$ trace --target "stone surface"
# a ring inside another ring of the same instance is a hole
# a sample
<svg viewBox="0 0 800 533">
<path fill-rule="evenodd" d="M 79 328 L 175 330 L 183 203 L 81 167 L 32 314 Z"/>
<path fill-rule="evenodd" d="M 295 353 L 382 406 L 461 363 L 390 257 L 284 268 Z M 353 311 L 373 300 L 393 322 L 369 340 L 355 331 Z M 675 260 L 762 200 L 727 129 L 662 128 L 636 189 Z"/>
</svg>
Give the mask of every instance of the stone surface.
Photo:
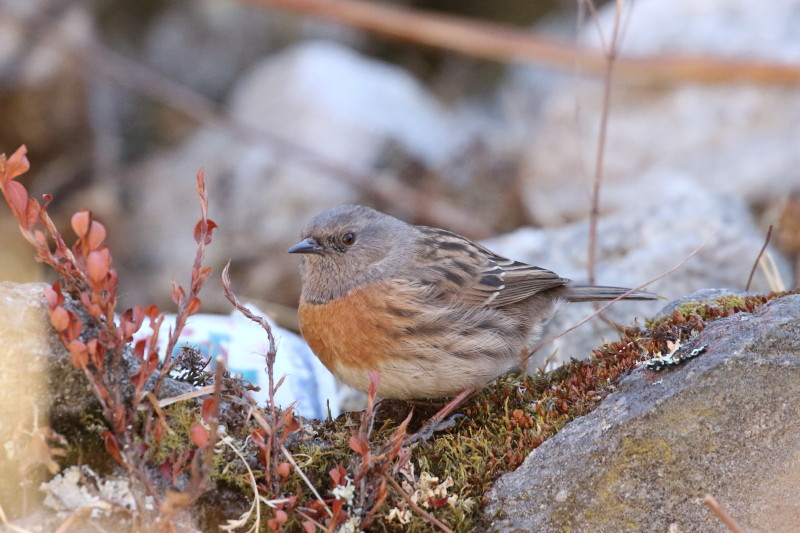
<svg viewBox="0 0 800 533">
<path fill-rule="evenodd" d="M 731 196 L 711 192 L 688 181 L 678 182 L 676 177 L 671 193 L 662 196 L 658 205 L 634 205 L 622 212 L 604 217 L 600 220 L 597 247 L 597 284 L 627 287 L 636 287 L 668 271 L 702 245 L 701 249 L 678 270 L 651 285 L 648 290 L 671 300 L 707 287 L 727 287 L 744 289 L 751 269 L 763 241 L 744 203 Z M 582 221 L 559 228 L 545 229 L 524 228 L 486 242 L 489 247 L 500 254 L 550 269 L 579 283 L 585 283 L 588 240 L 588 224 Z M 532 358 L 531 365 L 538 368 L 556 350 L 551 362 L 587 357 L 602 339 L 615 340 L 617 335 L 600 320 L 595 320 L 557 340 Z M 571 304 L 563 308 L 546 327 L 543 339 L 554 337 L 595 311 L 591 304 Z M 618 302 L 606 314 L 610 319 L 628 325 L 636 317 L 649 318 L 663 305 L 663 301 L 649 302 Z M 753 279 L 752 290 L 766 292 L 771 288 L 760 270 Z M 776 254 L 775 258 L 787 286 L 792 271 L 786 261 Z"/>
<path fill-rule="evenodd" d="M 800 152 L 796 148 L 800 133 L 800 95 L 796 88 L 765 85 L 705 85 L 686 83 L 654 87 L 634 87 L 618 83 L 612 96 L 605 160 L 605 175 L 601 199 L 603 212 L 620 211 L 641 203 L 657 203 L 661 195 L 673 187 L 664 170 L 685 175 L 705 187 L 739 196 L 752 206 L 763 207 L 782 201 L 788 193 L 800 191 Z M 652 0 L 636 4 L 626 19 L 622 55 L 643 56 L 650 54 L 701 55 L 746 61 L 799 62 L 800 54 L 795 28 L 800 24 L 800 13 L 794 0 L 782 0 L 765 4 L 743 0 Z M 588 216 L 600 113 L 603 107 L 602 82 L 564 75 L 559 83 L 552 84 L 535 119 L 541 118 L 523 164 L 525 206 L 533 219 L 548 226 Z M 601 26 L 606 39 L 610 36 L 614 3 L 601 10 Z M 595 21 L 589 21 L 582 34 L 590 46 L 599 47 Z M 541 85 L 530 88 L 541 91 Z"/>
<path fill-rule="evenodd" d="M 52 329 L 44 293 L 45 284 L 39 283 L 17 284 L 9 282 L 0 282 L 0 355 L 3 370 L 0 374 L 0 409 L 4 413 L 0 418 L 0 434 L 8 435 L 20 421 L 28 425 L 37 415 L 40 424 L 47 425 L 50 411 L 54 409 L 53 417 L 76 416 L 89 411 L 95 400 L 82 373 L 71 364 L 71 357 Z"/>
<path fill-rule="evenodd" d="M 768 303 L 752 314 L 741 313 L 713 323 L 681 349 L 689 350 L 706 344 L 706 352 L 677 368 L 659 372 L 639 368 L 623 380 L 595 411 L 574 421 L 532 453 L 518 470 L 500 478 L 488 496 L 492 531 L 609 531 L 662 531 L 723 532 L 727 530 L 702 503 L 703 496 L 711 493 L 748 532 L 789 531 L 800 522 L 800 469 L 797 452 L 800 447 L 800 350 L 800 295 L 791 295 Z"/>
</svg>

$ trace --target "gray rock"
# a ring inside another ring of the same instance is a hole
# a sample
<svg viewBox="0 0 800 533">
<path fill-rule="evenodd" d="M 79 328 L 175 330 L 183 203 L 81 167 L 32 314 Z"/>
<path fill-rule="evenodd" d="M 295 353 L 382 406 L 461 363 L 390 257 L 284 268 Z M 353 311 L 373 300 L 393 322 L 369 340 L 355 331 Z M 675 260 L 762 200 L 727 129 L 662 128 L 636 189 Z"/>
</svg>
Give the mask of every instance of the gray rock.
<svg viewBox="0 0 800 533">
<path fill-rule="evenodd" d="M 680 367 L 660 372 L 638 369 L 624 379 L 595 411 L 568 424 L 562 431 L 532 452 L 519 469 L 500 478 L 488 496 L 487 514 L 492 520 L 491 531 L 520 531 L 664 531 L 721 532 L 727 530 L 701 502 L 705 494 L 712 494 L 747 531 L 789 531 L 800 522 L 800 476 L 796 467 L 800 438 L 800 358 L 800 295 L 791 295 L 768 303 L 752 314 L 741 313 L 713 323 L 681 349 L 692 349 L 706 344 L 706 352 Z"/>
<path fill-rule="evenodd" d="M 793 87 L 739 84 L 707 85 L 688 83 L 660 86 L 633 86 L 620 82 L 614 87 L 610 113 L 601 208 L 605 212 L 626 210 L 632 205 L 660 202 L 660 196 L 673 187 L 669 176 L 679 173 L 710 189 L 735 195 L 758 207 L 781 202 L 789 192 L 800 190 L 800 151 L 796 150 L 800 133 L 800 93 Z M 797 63 L 800 59 L 796 29 L 800 23 L 800 13 L 794 0 L 781 0 L 767 4 L 742 0 L 652 0 L 629 6 L 622 47 L 623 55 L 638 57 L 652 54 L 709 56 L 725 59 Z M 588 215 L 590 186 L 597 145 L 597 131 L 604 98 L 600 80 L 581 80 L 574 76 L 564 76 L 560 83 L 553 83 L 538 115 L 538 129 L 523 163 L 524 191 L 523 200 L 532 218 L 545 225 L 556 225 Z M 614 8 L 613 2 L 601 10 L 600 25 L 607 40 L 610 34 Z M 590 47 L 599 48 L 596 23 L 590 19 L 582 34 Z"/>
<path fill-rule="evenodd" d="M 81 421 L 83 416 L 93 412 L 98 416 L 102 416 L 96 397 L 83 372 L 73 365 L 71 357 L 51 325 L 48 307 L 44 294 L 45 283 L 18 284 L 10 282 L 0 282 L 0 362 L 4 370 L 0 374 L 0 434 L 9 434 L 21 420 L 29 425 L 35 413 L 42 425 L 49 424 L 58 428 Z M 129 402 L 133 392 L 130 377 L 140 365 L 127 346 L 123 351 L 121 362 L 121 390 L 124 402 Z M 185 393 L 193 389 L 190 384 L 166 378 L 160 397 Z M 84 323 L 84 334 L 90 334 L 89 317 L 77 306 L 66 300 L 65 306 L 79 315 Z"/>
<path fill-rule="evenodd" d="M 651 285 L 648 289 L 671 300 L 707 287 L 744 288 L 751 269 L 763 241 L 742 201 L 683 182 L 683 190 L 663 195 L 658 205 L 633 205 L 623 212 L 603 217 L 599 223 L 598 243 L 597 284 L 627 287 L 635 287 L 670 270 L 702 243 L 704 247 L 680 269 Z M 588 223 L 581 221 L 560 228 L 543 230 L 527 228 L 487 241 L 487 246 L 500 254 L 550 269 L 565 277 L 584 284 L 586 277 Z M 531 359 L 532 367 L 538 367 L 557 349 L 553 362 L 587 357 L 600 339 L 616 340 L 616 333 L 596 318 L 590 323 L 560 338 Z M 571 304 L 563 308 L 546 327 L 543 339 L 554 337 L 595 311 L 591 304 Z M 619 302 L 604 314 L 618 323 L 628 324 L 636 317 L 650 317 L 663 306 L 665 302 Z M 751 286 L 754 291 L 770 291 L 769 283 L 758 271 Z M 791 270 L 784 258 L 774 256 L 785 281 L 791 278 Z"/>
<path fill-rule="evenodd" d="M 41 425 L 47 425 L 49 418 L 75 418 L 96 409 L 96 400 L 82 372 L 72 365 L 70 355 L 56 335 L 50 324 L 49 313 L 43 290 L 47 286 L 42 283 L 19 284 L 8 282 L 0 282 L 0 359 L 3 370 L 0 374 L 0 434 L 10 435 L 18 423 L 30 424 L 35 412 Z"/>
</svg>

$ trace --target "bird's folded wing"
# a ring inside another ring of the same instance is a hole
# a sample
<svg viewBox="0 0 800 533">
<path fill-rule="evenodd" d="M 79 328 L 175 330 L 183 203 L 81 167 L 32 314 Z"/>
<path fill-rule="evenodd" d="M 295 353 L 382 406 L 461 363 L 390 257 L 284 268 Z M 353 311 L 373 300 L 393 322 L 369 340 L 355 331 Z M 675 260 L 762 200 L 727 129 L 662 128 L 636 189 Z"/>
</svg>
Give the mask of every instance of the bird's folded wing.
<svg viewBox="0 0 800 533">
<path fill-rule="evenodd" d="M 564 285 L 570 281 L 548 270 L 498 256 L 485 249 L 487 256 L 487 264 L 479 273 L 472 284 L 465 287 L 462 296 L 462 300 L 477 305 L 484 305 L 494 307 L 501 307 L 521 301 L 543 291 Z"/>
</svg>

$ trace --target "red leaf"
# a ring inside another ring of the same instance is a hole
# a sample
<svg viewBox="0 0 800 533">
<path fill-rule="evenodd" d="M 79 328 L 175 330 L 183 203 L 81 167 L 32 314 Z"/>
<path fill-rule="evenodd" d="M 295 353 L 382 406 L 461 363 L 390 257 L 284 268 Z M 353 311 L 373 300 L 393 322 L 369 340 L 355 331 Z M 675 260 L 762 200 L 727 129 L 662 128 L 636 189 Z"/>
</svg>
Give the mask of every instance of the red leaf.
<svg viewBox="0 0 800 533">
<path fill-rule="evenodd" d="M 98 248 L 106 238 L 106 229 L 101 223 L 96 221 L 92 221 L 89 229 L 89 233 L 87 237 L 87 244 L 89 249 L 93 250 Z"/>
<path fill-rule="evenodd" d="M 71 226 L 77 237 L 83 240 L 88 233 L 91 223 L 91 212 L 87 210 L 80 210 L 71 216 Z"/>
<path fill-rule="evenodd" d="M 130 312 L 131 318 L 132 316 L 131 323 L 135 328 L 130 332 L 132 334 L 139 330 L 143 322 L 146 315 L 144 309 L 140 306 L 136 305 L 131 309 L 125 312 Z"/>
<path fill-rule="evenodd" d="M 17 217 L 19 223 L 25 226 L 26 229 L 30 227 L 27 223 L 27 220 L 24 218 L 26 213 L 28 200 L 28 193 L 24 186 L 17 182 L 13 181 L 6 182 L 6 189 L 9 201 L 16 217 Z"/>
<path fill-rule="evenodd" d="M 205 422 L 210 424 L 215 417 L 215 411 L 217 410 L 216 399 L 213 397 L 207 397 L 203 402 L 201 408 L 201 417 Z"/>
<path fill-rule="evenodd" d="M 50 313 L 50 321 L 56 331 L 60 332 L 65 331 L 68 327 L 70 323 L 70 317 L 68 311 L 63 307 L 59 306 L 52 309 Z"/>
<path fill-rule="evenodd" d="M 120 452 L 119 446 L 117 441 L 113 434 L 107 430 L 101 433 L 105 440 L 105 445 L 106 449 L 118 462 L 122 464 L 123 462 Z"/>
<path fill-rule="evenodd" d="M 448 500 L 447 498 L 438 498 L 436 499 L 429 499 L 428 502 L 431 508 L 437 508 L 442 506 L 446 504 Z"/>
<path fill-rule="evenodd" d="M 192 297 L 188 302 L 186 308 L 186 313 L 188 317 L 195 314 L 200 310 L 201 306 L 201 300 L 196 297 Z"/>
<path fill-rule="evenodd" d="M 334 486 L 341 486 L 346 484 L 347 472 L 342 465 L 337 465 L 335 468 L 331 469 L 328 473 L 334 483 Z"/>
<path fill-rule="evenodd" d="M 267 521 L 267 525 L 271 530 L 276 531 L 280 530 L 281 526 L 288 520 L 288 516 L 286 512 L 279 509 L 275 511 L 275 517 Z"/>
<path fill-rule="evenodd" d="M 198 243 L 200 243 L 203 236 L 203 232 L 206 227 L 203 220 L 199 220 L 195 225 L 193 233 L 194 240 Z"/>
<path fill-rule="evenodd" d="M 141 339 L 135 343 L 134 347 L 133 352 L 136 358 L 141 361 L 144 359 L 144 352 L 146 345 L 146 339 Z"/>
<path fill-rule="evenodd" d="M 169 457 L 166 457 L 162 462 L 157 468 L 157 471 L 166 479 L 171 483 L 175 484 L 175 480 L 172 474 L 172 464 Z"/>
<path fill-rule="evenodd" d="M 160 443 L 166 430 L 166 426 L 164 422 L 159 418 L 155 423 L 153 431 L 153 438 L 156 443 Z"/>
<path fill-rule="evenodd" d="M 145 315 L 152 320 L 156 319 L 160 313 L 159 309 L 158 307 L 154 305 L 149 305 L 145 310 Z"/>
<path fill-rule="evenodd" d="M 183 288 L 173 282 L 173 289 L 171 295 L 173 301 L 176 305 L 180 305 L 185 297 L 185 292 Z"/>
<path fill-rule="evenodd" d="M 196 446 L 201 447 L 205 446 L 209 440 L 208 430 L 199 424 L 196 424 L 191 427 L 190 432 L 190 437 L 192 441 Z"/>
<path fill-rule="evenodd" d="M 212 241 L 212 231 L 219 226 L 212 220 L 208 219 L 204 220 L 200 219 L 196 224 L 194 228 L 194 239 L 199 245 L 203 240 L 202 244 L 207 245 Z"/>
<path fill-rule="evenodd" d="M 291 465 L 287 462 L 284 461 L 279 464 L 277 468 L 277 473 L 281 478 L 285 479 L 290 475 L 291 471 Z"/>
<path fill-rule="evenodd" d="M 309 520 L 305 520 L 302 524 L 303 529 L 305 533 L 315 533 L 317 529 L 315 523 Z"/>
<path fill-rule="evenodd" d="M 64 300 L 63 295 L 61 291 L 60 280 L 55 282 L 52 286 L 45 287 L 44 292 L 45 298 L 47 299 L 48 303 L 50 309 L 54 309 L 57 306 L 63 304 Z"/>
<path fill-rule="evenodd" d="M 357 436 L 353 435 L 349 439 L 348 443 L 351 449 L 360 455 L 365 456 L 369 452 L 369 448 L 367 443 L 362 439 Z"/>
<path fill-rule="evenodd" d="M 82 322 L 80 318 L 74 313 L 68 311 L 70 322 L 67 330 L 63 332 L 67 339 L 70 340 L 78 339 L 81 333 L 82 327 Z"/>
<path fill-rule="evenodd" d="M 9 179 L 13 179 L 29 170 L 30 164 L 26 156 L 27 150 L 26 145 L 21 145 L 8 159 L 6 166 L 6 171 Z"/>
<path fill-rule="evenodd" d="M 98 342 L 97 338 L 89 340 L 86 344 L 87 344 L 89 354 L 92 362 L 98 369 L 102 369 L 106 353 L 106 346 Z"/>
<path fill-rule="evenodd" d="M 28 228 L 34 224 L 38 221 L 39 215 L 41 211 L 41 205 L 35 200 L 29 197 L 25 213 L 25 218 L 27 222 Z"/>
<path fill-rule="evenodd" d="M 74 366 L 78 368 L 85 368 L 88 364 L 88 350 L 86 344 L 78 340 L 71 340 L 67 346 L 68 349 L 71 355 L 71 361 Z"/>
<path fill-rule="evenodd" d="M 253 442 L 257 447 L 261 448 L 265 448 L 265 435 L 262 429 L 254 429 L 251 433 L 251 438 Z"/>
<path fill-rule="evenodd" d="M 109 272 L 112 259 L 108 247 L 103 247 L 102 249 L 90 251 L 86 261 L 86 267 L 88 276 L 91 281 L 96 284 L 99 284 L 104 281 Z"/>
<path fill-rule="evenodd" d="M 40 230 L 35 230 L 34 233 L 34 237 L 36 241 L 37 244 L 42 248 L 46 248 L 47 246 L 47 239 L 44 233 Z"/>
</svg>

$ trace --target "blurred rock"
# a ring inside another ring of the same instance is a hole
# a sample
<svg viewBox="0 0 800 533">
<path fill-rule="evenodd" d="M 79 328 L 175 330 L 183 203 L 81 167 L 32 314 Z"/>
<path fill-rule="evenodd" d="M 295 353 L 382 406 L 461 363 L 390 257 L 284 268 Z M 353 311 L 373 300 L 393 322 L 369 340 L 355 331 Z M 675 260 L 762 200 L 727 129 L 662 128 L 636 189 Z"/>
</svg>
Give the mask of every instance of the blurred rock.
<svg viewBox="0 0 800 533">
<path fill-rule="evenodd" d="M 601 202 L 602 212 L 616 212 L 667 193 L 672 185 L 663 172 L 680 173 L 710 189 L 744 198 L 750 206 L 764 207 L 800 189 L 800 151 L 796 148 L 800 135 L 800 93 L 796 88 L 764 85 L 719 85 L 681 84 L 665 86 L 628 86 L 617 82 L 612 95 Z M 795 33 L 800 21 L 796 0 L 782 0 L 766 4 L 741 0 L 680 0 L 651 0 L 637 3 L 625 25 L 622 55 L 639 56 L 659 53 L 669 55 L 704 55 L 726 59 L 800 62 L 800 45 Z M 524 202 L 532 219 L 549 226 L 587 217 L 603 94 L 601 81 L 580 81 L 576 76 L 566 76 L 551 86 L 540 112 L 540 119 L 534 139 L 529 142 L 524 165 Z M 613 2 L 601 10 L 601 24 L 605 36 L 610 36 L 614 6 Z M 590 46 L 599 48 L 596 25 L 590 20 L 583 33 Z"/>
<path fill-rule="evenodd" d="M 143 38 L 144 55 L 147 62 L 176 80 L 216 99 L 222 98 L 248 68 L 266 55 L 310 35 L 323 36 L 356 45 L 359 40 L 357 32 L 342 26 L 319 22 L 312 23 L 293 14 L 230 0 L 170 1 L 154 18 Z"/>
<path fill-rule="evenodd" d="M 2 281 L 0 285 L 0 354 L 3 370 L 0 374 L 0 405 L 3 413 L 0 417 L 0 433 L 7 435 L 14 427 L 14 421 L 33 419 L 34 411 L 38 411 L 39 424 L 47 425 L 49 417 L 58 418 L 63 417 L 76 418 L 90 411 L 96 401 L 82 372 L 72 365 L 71 357 L 52 328 L 44 293 L 45 283 L 20 284 Z"/>
<path fill-rule="evenodd" d="M 51 425 L 51 419 L 63 414 L 75 417 L 90 412 L 94 398 L 81 372 L 71 365 L 69 354 L 53 331 L 44 294 L 45 283 L 17 284 L 0 280 L 0 397 L 0 439 L 6 447 L 6 453 L 0 454 L 0 498 L 6 511 L 13 516 L 24 504 L 26 496 L 20 489 L 20 482 L 34 484 L 43 481 L 46 470 L 42 468 L 26 468 L 26 460 L 33 465 L 44 456 L 36 453 L 36 431 Z M 34 441 L 25 446 L 26 440 Z"/>
<path fill-rule="evenodd" d="M 125 249 L 123 260 L 116 263 L 121 270 L 120 279 L 140 303 L 167 303 L 171 278 L 188 275 L 194 252 L 192 228 L 198 217 L 193 178 L 200 166 L 204 167 L 210 198 L 210 215 L 219 225 L 215 241 L 207 250 L 208 263 L 218 271 L 232 257 L 236 292 L 295 305 L 299 282 L 297 260 L 284 252 L 298 239 L 302 228 L 312 216 L 331 206 L 360 200 L 361 183 L 347 173 L 361 173 L 380 180 L 373 172 L 387 148 L 399 149 L 427 165 L 439 165 L 465 151 L 473 133 L 427 93 L 406 71 L 362 56 L 331 42 L 309 42 L 291 48 L 255 66 L 234 91 L 229 107 L 234 124 L 225 131 L 209 128 L 201 131 L 176 150 L 154 157 L 140 166 L 127 182 L 135 209 L 114 237 Z M 229 309 L 214 278 L 204 297 L 206 310 Z M 291 140 L 299 149 L 289 153 L 281 143 L 268 141 L 267 135 Z"/>
<path fill-rule="evenodd" d="M 791 295 L 768 303 L 753 314 L 741 313 L 713 323 L 680 350 L 690 350 L 705 345 L 705 352 L 678 368 L 657 372 L 641 368 L 626 376 L 595 411 L 570 423 L 554 437 L 532 452 L 517 471 L 502 476 L 488 495 L 487 517 L 493 520 L 490 531 L 689 531 L 701 533 L 727 530 L 701 501 L 706 494 L 712 494 L 746 531 L 787 531 L 800 522 L 800 504 L 796 498 L 800 485 L 796 463 L 800 440 L 800 426 L 791 422 L 800 418 L 800 396 L 797 385 L 800 380 L 800 295 Z"/>
<path fill-rule="evenodd" d="M 658 197 L 656 203 L 641 202 L 627 207 L 623 212 L 602 217 L 599 223 L 597 247 L 596 284 L 629 287 L 636 287 L 670 270 L 702 244 L 702 248 L 680 269 L 649 286 L 647 290 L 674 299 L 703 288 L 716 287 L 744 288 L 753 264 L 764 239 L 754 225 L 745 204 L 734 197 L 709 191 L 676 173 L 662 175 L 671 185 L 671 190 Z M 491 249 L 502 255 L 541 266 L 580 283 L 586 283 L 588 224 L 583 220 L 560 228 L 544 230 L 524 228 L 484 243 Z M 556 350 L 553 363 L 588 356 L 600 339 L 615 340 L 617 335 L 598 318 L 558 339 L 531 359 L 533 369 L 539 366 Z M 546 327 L 543 340 L 555 336 L 594 312 L 592 304 L 571 304 L 564 307 Z M 619 302 L 603 314 L 626 326 L 636 317 L 649 318 L 664 304 L 657 302 Z M 761 272 L 757 272 L 750 290 L 768 292 L 771 288 Z M 784 258 L 773 254 L 785 283 L 791 278 L 791 270 Z"/>
<path fill-rule="evenodd" d="M 91 15 L 85 7 L 72 2 L 61 2 L 0 0 L 0 107 L 2 114 L 0 125 L 0 153 L 12 154 L 21 144 L 27 145 L 31 159 L 38 167 L 37 179 L 39 183 L 55 180 L 60 184 L 87 170 L 87 147 L 75 141 L 90 138 L 86 84 L 82 67 L 64 43 L 81 43 L 92 39 Z M 58 169 L 59 177 L 43 175 L 49 164 Z"/>
</svg>

